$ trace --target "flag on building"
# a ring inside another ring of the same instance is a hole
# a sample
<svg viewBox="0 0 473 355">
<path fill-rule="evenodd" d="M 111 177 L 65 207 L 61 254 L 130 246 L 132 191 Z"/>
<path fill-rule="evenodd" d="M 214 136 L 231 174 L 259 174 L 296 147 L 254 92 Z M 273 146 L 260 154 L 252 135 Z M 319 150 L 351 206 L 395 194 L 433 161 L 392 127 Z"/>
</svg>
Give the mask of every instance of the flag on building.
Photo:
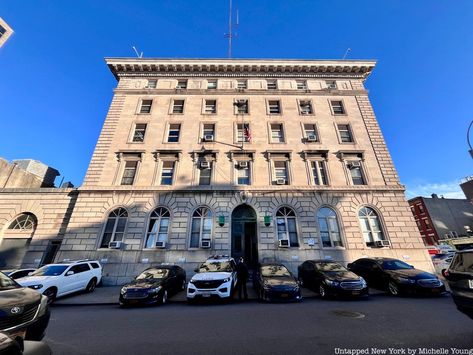
<svg viewBox="0 0 473 355">
<path fill-rule="evenodd" d="M 252 136 L 249 124 L 247 123 L 245 123 L 243 127 L 243 134 L 246 142 L 252 142 Z"/>
</svg>

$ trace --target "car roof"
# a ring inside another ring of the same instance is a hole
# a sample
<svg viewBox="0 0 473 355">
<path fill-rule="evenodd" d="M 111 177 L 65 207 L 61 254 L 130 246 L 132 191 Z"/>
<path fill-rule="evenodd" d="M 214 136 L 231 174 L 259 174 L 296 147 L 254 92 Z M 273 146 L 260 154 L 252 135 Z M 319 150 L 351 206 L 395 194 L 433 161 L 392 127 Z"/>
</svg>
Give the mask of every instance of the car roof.
<svg viewBox="0 0 473 355">
<path fill-rule="evenodd" d="M 152 269 L 171 269 L 176 267 L 180 267 L 178 265 L 174 265 L 165 264 L 161 265 L 157 265 L 149 267 L 142 271 L 144 271 Z"/>
<path fill-rule="evenodd" d="M 213 255 L 209 257 L 208 257 L 206 261 L 214 262 L 215 261 L 230 261 L 234 258 L 227 255 Z"/>
<path fill-rule="evenodd" d="M 462 250 L 455 252 L 458 253 L 463 253 L 461 254 L 466 253 L 472 253 L 473 251 L 473 249 L 464 249 L 466 250 Z"/>
<path fill-rule="evenodd" d="M 340 264 L 339 263 L 338 261 L 323 259 L 314 259 L 312 260 L 307 260 L 307 261 L 315 263 L 336 263 Z"/>
<path fill-rule="evenodd" d="M 287 268 L 286 266 L 280 263 L 273 263 L 267 262 L 269 263 L 262 263 L 261 262 L 260 267 L 267 266 L 281 266 Z"/>
</svg>

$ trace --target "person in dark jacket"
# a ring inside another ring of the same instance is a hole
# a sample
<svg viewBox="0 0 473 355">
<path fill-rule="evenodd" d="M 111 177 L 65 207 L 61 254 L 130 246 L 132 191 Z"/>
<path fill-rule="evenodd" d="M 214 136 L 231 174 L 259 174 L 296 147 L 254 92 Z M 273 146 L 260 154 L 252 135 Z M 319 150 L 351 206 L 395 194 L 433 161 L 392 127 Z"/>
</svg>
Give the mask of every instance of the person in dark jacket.
<svg viewBox="0 0 473 355">
<path fill-rule="evenodd" d="M 241 257 L 236 267 L 237 275 L 237 284 L 238 294 L 239 300 L 242 300 L 242 293 L 246 301 L 248 299 L 247 288 L 247 282 L 249 274 L 249 272 L 247 266 L 245 265 L 243 257 Z"/>
</svg>

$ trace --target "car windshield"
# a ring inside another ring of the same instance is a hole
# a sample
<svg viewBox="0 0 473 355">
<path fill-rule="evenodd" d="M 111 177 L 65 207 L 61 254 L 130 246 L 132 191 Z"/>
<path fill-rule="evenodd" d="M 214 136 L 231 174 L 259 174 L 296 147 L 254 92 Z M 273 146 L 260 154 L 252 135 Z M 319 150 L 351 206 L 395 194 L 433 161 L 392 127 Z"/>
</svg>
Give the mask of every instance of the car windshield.
<svg viewBox="0 0 473 355">
<path fill-rule="evenodd" d="M 220 261 L 212 262 L 208 261 L 200 265 L 198 273 L 199 272 L 232 272 L 233 270 L 229 261 Z"/>
<path fill-rule="evenodd" d="M 386 260 L 388 261 L 383 261 L 382 266 L 383 269 L 386 270 L 397 270 L 408 269 L 412 269 L 412 266 L 399 260 Z"/>
<path fill-rule="evenodd" d="M 328 272 L 340 272 L 347 271 L 345 267 L 338 263 L 330 262 L 332 263 L 317 263 L 315 264 L 318 270 Z"/>
<path fill-rule="evenodd" d="M 282 277 L 291 276 L 290 272 L 288 271 L 286 267 L 278 265 L 270 265 L 266 266 L 262 266 L 261 268 L 261 272 L 262 276 L 267 277 Z"/>
<path fill-rule="evenodd" d="M 139 276 L 136 277 L 137 280 L 150 279 L 160 279 L 164 278 L 168 275 L 169 271 L 168 269 L 151 269 L 143 271 Z"/>
<path fill-rule="evenodd" d="M 13 280 L 1 272 L 0 273 L 0 290 L 5 290 L 17 288 L 20 288 L 20 286 Z"/>
<path fill-rule="evenodd" d="M 46 265 L 37 270 L 30 275 L 31 276 L 58 276 L 62 274 L 68 267 L 68 265 Z"/>
<path fill-rule="evenodd" d="M 432 256 L 432 260 L 441 260 L 446 259 L 453 256 L 455 254 L 451 253 L 447 253 L 449 254 L 437 254 Z"/>
<path fill-rule="evenodd" d="M 454 265 L 451 265 L 451 269 L 457 272 L 465 272 L 472 273 L 473 271 L 473 252 L 469 252 L 467 253 L 462 253 L 457 255 L 457 257 L 454 262 Z"/>
</svg>

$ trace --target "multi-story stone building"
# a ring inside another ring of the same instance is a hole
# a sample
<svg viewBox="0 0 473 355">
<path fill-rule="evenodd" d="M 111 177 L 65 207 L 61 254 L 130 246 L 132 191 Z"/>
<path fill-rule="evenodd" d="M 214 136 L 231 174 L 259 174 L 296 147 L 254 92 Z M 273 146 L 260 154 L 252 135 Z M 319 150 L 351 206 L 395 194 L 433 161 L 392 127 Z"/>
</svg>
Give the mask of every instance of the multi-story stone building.
<svg viewBox="0 0 473 355">
<path fill-rule="evenodd" d="M 431 269 L 431 263 L 413 218 L 369 100 L 364 83 L 375 66 L 375 61 L 340 60 L 155 59 L 108 58 L 106 62 L 118 82 L 113 99 L 83 184 L 80 188 L 57 260 L 85 258 L 99 259 L 104 265 L 106 283 L 122 283 L 153 262 L 181 263 L 189 271 L 211 254 L 243 255 L 249 264 L 272 260 L 283 262 L 293 269 L 305 259 L 326 258 L 347 262 L 363 256 L 389 256 L 403 259 L 423 269 Z"/>
<path fill-rule="evenodd" d="M 5 44 L 8 39 L 13 33 L 13 31 L 11 27 L 0 17 L 0 47 L 1 47 Z"/>
</svg>

